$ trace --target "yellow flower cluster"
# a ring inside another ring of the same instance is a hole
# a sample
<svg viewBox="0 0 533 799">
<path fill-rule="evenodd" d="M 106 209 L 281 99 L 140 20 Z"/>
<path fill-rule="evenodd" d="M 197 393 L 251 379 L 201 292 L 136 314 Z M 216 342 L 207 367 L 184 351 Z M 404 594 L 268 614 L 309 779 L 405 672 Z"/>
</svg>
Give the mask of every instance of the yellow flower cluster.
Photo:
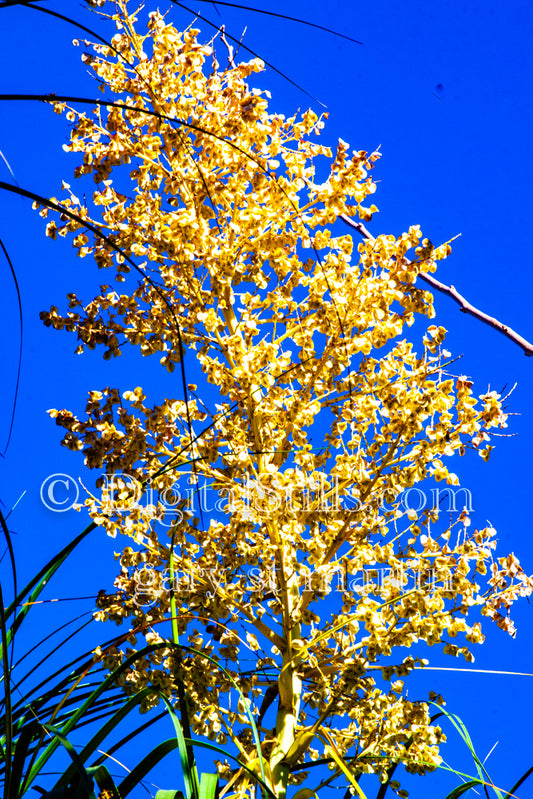
<svg viewBox="0 0 533 799">
<path fill-rule="evenodd" d="M 167 399 L 151 408 L 140 387 L 122 394 L 115 388 L 91 392 L 83 420 L 65 410 L 51 413 L 66 431 L 64 445 L 83 452 L 88 467 L 136 480 L 99 481 L 100 493 L 86 500 L 92 516 L 110 535 L 127 534 L 136 544 L 122 550 L 115 594 L 98 596 L 98 618 L 130 623 L 149 642 L 165 640 L 174 601 L 180 640 L 220 662 L 232 675 L 259 721 L 267 778 L 281 798 L 293 768 L 333 750 L 349 761 L 352 773 L 380 772 L 401 759 L 412 772 L 436 767 L 442 732 L 431 724 L 426 703 L 406 700 L 401 679 L 421 664 L 403 651 L 421 641 L 472 660 L 468 645 L 484 641 L 479 619 L 466 623 L 475 606 L 513 633 L 508 611 L 513 600 L 533 588 L 514 557 L 493 562 L 494 530 L 471 530 L 467 512 L 443 526 L 437 510 L 415 511 L 401 504 L 402 494 L 429 479 L 457 485 L 449 460 L 474 448 L 488 458 L 490 429 L 506 426 L 499 396 L 491 391 L 477 400 L 467 377 L 452 374 L 442 327 L 430 324 L 417 348 L 402 337 L 418 316 L 435 317 L 432 296 L 416 283 L 419 271 L 432 271 L 450 247 L 432 248 L 416 225 L 398 238 L 386 234 L 356 245 L 335 223 L 341 214 L 367 221 L 377 209 L 366 204 L 376 188 L 369 174 L 378 156 L 356 151 L 340 140 L 334 153 L 316 141 L 324 122 L 311 111 L 289 118 L 269 112 L 267 93 L 249 87 L 248 78 L 263 67 L 260 61 L 219 67 L 220 40 L 201 45 L 195 28 L 180 33 L 158 12 L 150 13 L 147 34 L 138 34 L 125 0 L 118 0 L 113 48 L 98 44 L 83 58 L 115 101 L 88 114 L 61 107 L 74 121 L 67 150 L 83 156 L 75 175 L 94 177 L 92 204 L 86 205 L 65 185 L 64 207 L 76 215 L 48 223 L 49 236 L 70 234 L 80 256 L 90 255 L 120 283 L 123 294 L 107 285 L 87 304 L 72 293 L 64 316 L 54 307 L 42 315 L 45 324 L 78 333 L 79 351 L 103 345 L 105 358 L 119 356 L 128 344 L 158 358 L 166 371 L 195 357 L 219 402 L 216 411 L 196 398 Z M 173 697 L 177 678 L 184 681 L 195 711 L 194 731 L 222 742 L 230 738 L 253 771 L 256 754 L 245 711 L 227 677 L 191 654 L 178 657 L 169 650 L 139 662 L 125 675 L 124 686 L 130 693 L 148 685 Z M 184 500 L 176 504 L 171 515 L 164 499 L 182 477 L 197 489 L 202 481 L 221 498 L 218 516 L 198 519 Z M 274 685 L 276 714 L 263 726 L 262 695 Z M 111 667 L 134 649 L 115 649 L 100 654 Z M 238 794 L 245 797 L 248 777 L 242 777 Z"/>
</svg>

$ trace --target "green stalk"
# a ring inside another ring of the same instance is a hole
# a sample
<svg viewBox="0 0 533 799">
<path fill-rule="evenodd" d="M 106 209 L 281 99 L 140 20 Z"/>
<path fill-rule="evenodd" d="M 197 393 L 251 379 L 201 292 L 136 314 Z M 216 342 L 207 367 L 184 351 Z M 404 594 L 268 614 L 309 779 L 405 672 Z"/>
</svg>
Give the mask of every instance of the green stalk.
<svg viewBox="0 0 533 799">
<path fill-rule="evenodd" d="M 174 551 L 175 529 L 175 524 L 172 529 L 172 535 L 170 553 L 169 564 L 171 579 L 170 599 L 171 611 L 172 641 L 175 645 L 179 645 L 179 634 L 177 622 L 177 615 L 174 585 L 175 572 L 174 569 Z"/>
</svg>

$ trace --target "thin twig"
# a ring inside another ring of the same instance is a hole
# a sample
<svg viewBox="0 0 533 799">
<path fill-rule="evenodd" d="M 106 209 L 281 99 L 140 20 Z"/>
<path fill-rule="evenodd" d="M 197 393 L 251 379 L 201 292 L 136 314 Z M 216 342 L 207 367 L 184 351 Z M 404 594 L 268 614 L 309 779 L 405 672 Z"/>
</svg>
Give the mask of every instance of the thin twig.
<svg viewBox="0 0 533 799">
<path fill-rule="evenodd" d="M 220 26 L 221 40 L 227 48 L 228 52 L 228 61 L 229 65 L 233 68 L 235 67 L 234 56 L 234 49 L 232 45 L 228 41 L 225 34 L 225 26 L 224 24 Z"/>
<path fill-rule="evenodd" d="M 459 306 L 460 310 L 464 313 L 468 314 L 498 331 L 522 348 L 526 356 L 533 356 L 533 345 L 514 330 L 497 319 L 485 313 L 474 306 L 462 295 L 457 291 L 453 285 L 447 285 L 441 282 L 432 276 L 424 272 L 420 272 L 419 277 L 434 289 L 452 298 Z M 344 222 L 354 229 L 364 238 L 369 241 L 375 241 L 375 238 L 361 222 L 356 222 L 344 213 L 339 216 Z"/>
</svg>

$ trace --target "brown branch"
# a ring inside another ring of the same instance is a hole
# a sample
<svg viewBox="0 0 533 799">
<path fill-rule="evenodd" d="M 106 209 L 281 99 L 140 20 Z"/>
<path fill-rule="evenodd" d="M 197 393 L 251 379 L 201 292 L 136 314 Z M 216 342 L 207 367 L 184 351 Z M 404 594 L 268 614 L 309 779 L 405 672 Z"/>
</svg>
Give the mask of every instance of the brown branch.
<svg viewBox="0 0 533 799">
<path fill-rule="evenodd" d="M 514 330 L 497 319 L 485 313 L 474 306 L 452 286 L 448 286 L 427 273 L 420 272 L 419 277 L 434 289 L 452 298 L 459 306 L 460 310 L 464 313 L 468 314 L 498 331 L 522 348 L 526 356 L 533 356 L 533 345 Z M 341 214 L 340 218 L 364 238 L 369 241 L 375 241 L 375 238 L 361 222 L 356 222 L 345 214 Z"/>
</svg>

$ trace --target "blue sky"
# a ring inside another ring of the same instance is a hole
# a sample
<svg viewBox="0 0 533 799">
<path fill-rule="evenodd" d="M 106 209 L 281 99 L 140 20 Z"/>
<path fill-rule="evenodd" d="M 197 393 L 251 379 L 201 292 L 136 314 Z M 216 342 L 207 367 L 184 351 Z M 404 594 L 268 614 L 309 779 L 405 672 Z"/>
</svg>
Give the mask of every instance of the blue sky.
<svg viewBox="0 0 533 799">
<path fill-rule="evenodd" d="M 438 279 L 453 285 L 473 303 L 533 341 L 531 241 L 533 167 L 532 142 L 533 9 L 525 0 L 509 2 L 375 2 L 268 0 L 261 7 L 328 26 L 362 41 L 362 46 L 288 21 L 225 7 L 190 1 L 190 6 L 240 39 L 245 27 L 244 43 L 325 104 L 330 116 L 322 139 L 333 145 L 340 136 L 356 149 L 380 149 L 383 156 L 374 170 L 379 187 L 374 200 L 380 211 L 371 224 L 372 233 L 399 233 L 418 223 L 435 244 L 460 234 L 451 257 L 439 268 Z M 76 358 L 72 338 L 43 328 L 38 312 L 62 301 L 68 290 L 87 294 L 99 281 L 91 263 L 77 259 L 69 245 L 44 238 L 44 223 L 24 199 L 0 192 L 0 235 L 13 261 L 22 294 L 25 330 L 20 394 L 11 444 L 0 464 L 1 493 L 4 513 L 26 492 L 11 518 L 21 575 L 27 577 L 85 524 L 76 512 L 54 513 L 44 507 L 39 494 L 42 481 L 52 473 L 78 474 L 80 462 L 59 446 L 60 432 L 46 414 L 47 408 L 83 409 L 87 390 L 113 384 L 124 390 L 143 382 L 143 374 L 132 375 L 132 362 L 106 364 L 93 355 Z M 464 355 L 457 370 L 471 376 L 480 390 L 517 386 L 509 401 L 511 437 L 499 440 L 489 463 L 467 457 L 456 467 L 462 483 L 473 492 L 474 524 L 496 526 L 501 556 L 513 550 L 529 573 L 533 573 L 533 548 L 530 532 L 533 364 L 514 343 L 461 312 L 449 298 L 438 296 L 437 321 L 448 329 L 447 345 L 454 355 Z M 533 762 L 529 746 L 532 678 L 432 671 L 416 678 L 419 692 L 434 689 L 445 695 L 448 709 L 463 717 L 483 757 L 499 741 L 488 762 L 495 780 L 507 788 Z M 65 93 L 94 96 L 94 86 L 80 61 L 81 50 L 70 46 L 76 30 L 29 9 L 0 8 L 0 92 Z M 61 149 L 67 134 L 66 122 L 41 103 L 0 103 L 0 147 L 21 186 L 46 196 L 59 195 L 62 178 L 70 181 L 74 164 Z M 519 633 L 514 641 L 498 629 L 487 627 L 487 643 L 477 649 L 475 669 L 533 673 L 530 642 L 533 629 L 532 606 L 525 600 L 514 611 Z M 113 580 L 113 542 L 92 540 L 55 586 L 58 596 L 90 595 Z M 4 304 L 2 420 L 0 450 L 5 448 L 15 385 L 19 333 L 16 297 L 6 261 L 2 261 L 1 282 Z M 272 108 L 283 113 L 319 104 L 269 69 L 255 78 L 255 85 L 272 91 Z M 68 0 L 44 0 L 43 4 L 102 30 L 102 24 L 83 7 Z M 188 24 L 192 15 L 173 6 L 170 14 L 177 24 Z M 434 775 L 427 784 L 438 797 L 444 778 Z M 411 784 L 412 797 L 425 795 L 425 780 Z M 461 751 L 451 745 L 448 759 L 458 765 Z M 12 182 L 6 166 L 0 161 L 0 180 Z M 519 796 L 533 796 L 533 782 Z M 445 666 L 465 666 L 447 658 Z M 197 23 L 209 35 L 207 23 Z"/>
</svg>

